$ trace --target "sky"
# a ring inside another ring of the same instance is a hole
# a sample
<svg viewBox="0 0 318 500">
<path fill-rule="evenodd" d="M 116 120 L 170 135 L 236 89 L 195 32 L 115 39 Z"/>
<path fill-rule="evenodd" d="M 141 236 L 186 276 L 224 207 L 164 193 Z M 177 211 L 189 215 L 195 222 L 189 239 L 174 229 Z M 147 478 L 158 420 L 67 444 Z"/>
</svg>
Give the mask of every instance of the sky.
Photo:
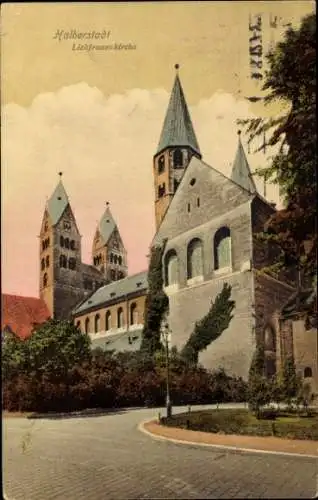
<svg viewBox="0 0 318 500">
<path fill-rule="evenodd" d="M 282 111 L 279 105 L 264 109 L 262 104 L 252 104 L 244 97 L 263 94 L 260 87 L 250 78 L 248 17 L 262 14 L 264 51 L 271 40 L 277 42 L 284 32 L 286 22 L 298 27 L 302 17 L 314 10 L 314 2 L 278 1 L 269 2 L 211 2 L 141 3 L 3 4 L 1 11 L 2 55 L 1 67 L 2 129 L 1 157 L 2 231 L 2 292 L 28 296 L 38 296 L 39 267 L 39 233 L 46 200 L 52 193 L 58 181 L 58 172 L 63 171 L 63 181 L 82 236 L 82 260 L 91 264 L 91 248 L 95 229 L 108 201 L 127 250 L 129 274 L 146 269 L 150 243 L 155 232 L 154 215 L 153 162 L 175 74 L 174 64 L 180 64 L 179 73 L 204 161 L 229 176 L 238 143 L 236 119 L 242 118 L 274 115 Z M 72 30 L 77 33 L 93 31 L 106 34 L 104 40 L 76 41 L 63 38 Z M 252 171 L 268 163 L 272 152 L 247 155 Z M 277 186 L 268 186 L 267 199 L 279 203 Z M 79 44 L 103 45 L 104 50 L 79 50 Z M 269 29 L 270 14 L 278 19 L 278 29 Z M 130 45 L 130 50 L 104 48 L 112 44 Z M 263 182 L 255 178 L 258 189 L 263 194 Z"/>
</svg>

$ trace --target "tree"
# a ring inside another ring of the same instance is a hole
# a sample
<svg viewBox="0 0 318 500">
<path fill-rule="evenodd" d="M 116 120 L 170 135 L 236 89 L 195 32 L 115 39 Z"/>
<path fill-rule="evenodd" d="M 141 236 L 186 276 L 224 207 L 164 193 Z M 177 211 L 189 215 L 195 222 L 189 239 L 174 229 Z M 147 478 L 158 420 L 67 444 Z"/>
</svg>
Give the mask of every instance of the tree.
<svg viewBox="0 0 318 500">
<path fill-rule="evenodd" d="M 294 360 L 292 355 L 287 355 L 284 359 L 279 379 L 279 385 L 281 393 L 282 400 L 286 402 L 288 406 L 291 406 L 292 400 L 297 397 L 301 388 L 302 383 L 300 377 L 297 375 Z"/>
<path fill-rule="evenodd" d="M 249 372 L 248 383 L 248 402 L 250 410 L 256 413 L 256 417 L 260 419 L 260 413 L 261 407 L 270 402 L 271 398 L 271 386 L 265 375 L 265 352 L 263 343 L 260 342 L 257 346 L 253 356 Z"/>
<path fill-rule="evenodd" d="M 190 336 L 186 344 L 180 354 L 190 363 L 197 364 L 199 353 L 205 349 L 227 329 L 233 317 L 232 312 L 235 306 L 235 301 L 230 300 L 231 292 L 231 286 L 225 283 L 221 292 L 216 298 L 215 303 L 211 302 L 210 308 L 207 314 L 200 321 L 196 322 L 194 331 Z"/>
<path fill-rule="evenodd" d="M 2 345 L 2 354 L 1 358 L 2 362 L 2 380 L 10 380 L 14 377 L 20 373 L 27 373 L 29 370 L 28 353 L 26 343 L 26 341 L 19 339 L 15 334 L 10 332 L 6 332 L 3 336 Z"/>
<path fill-rule="evenodd" d="M 295 266 L 312 280 L 317 271 L 317 181 L 316 174 L 317 152 L 316 113 L 316 15 L 312 14 L 304 18 L 299 29 L 289 28 L 286 32 L 284 38 L 267 57 L 269 68 L 263 89 L 269 91 L 264 103 L 283 103 L 286 111 L 273 119 L 258 119 L 240 121 L 246 128 L 250 143 L 267 132 L 268 138 L 259 150 L 266 146 L 279 146 L 278 153 L 274 155 L 271 165 L 257 172 L 258 174 L 271 182 L 278 184 L 285 201 L 285 208 L 272 215 L 266 223 L 267 234 L 262 235 L 266 241 L 274 241 L 280 251 L 275 263 L 276 269 Z"/>
<path fill-rule="evenodd" d="M 166 240 L 162 246 L 156 246 L 151 249 L 151 255 L 148 276 L 148 293 L 146 298 L 145 311 L 145 319 L 142 337 L 141 351 L 146 351 L 151 355 L 160 348 L 161 344 L 160 336 L 160 332 L 162 320 L 169 307 L 169 300 L 163 289 L 163 278 L 162 259 L 166 243 Z"/>
<path fill-rule="evenodd" d="M 39 374 L 50 374 L 54 379 L 63 378 L 69 370 L 78 364 L 90 359 L 91 355 L 90 346 L 90 339 L 88 335 L 83 335 L 77 327 L 70 321 L 59 321 L 51 319 L 37 328 L 32 334 L 30 338 L 25 341 L 30 363 L 30 369 Z"/>
</svg>

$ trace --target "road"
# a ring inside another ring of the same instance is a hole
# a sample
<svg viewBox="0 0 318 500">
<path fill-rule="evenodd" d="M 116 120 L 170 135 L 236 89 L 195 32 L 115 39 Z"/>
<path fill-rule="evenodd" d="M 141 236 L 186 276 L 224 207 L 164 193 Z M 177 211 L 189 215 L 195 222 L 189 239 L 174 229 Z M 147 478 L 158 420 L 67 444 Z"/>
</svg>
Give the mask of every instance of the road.
<svg viewBox="0 0 318 500">
<path fill-rule="evenodd" d="M 179 499 L 264 498 L 312 498 L 316 492 L 317 460 L 312 458 L 228 452 L 209 448 L 176 444 L 155 440 L 139 431 L 138 424 L 142 421 L 157 416 L 159 409 L 141 409 L 115 412 L 100 416 L 29 420 L 18 418 L 3 419 L 3 475 L 6 500 L 72 500 L 151 499 Z"/>
</svg>

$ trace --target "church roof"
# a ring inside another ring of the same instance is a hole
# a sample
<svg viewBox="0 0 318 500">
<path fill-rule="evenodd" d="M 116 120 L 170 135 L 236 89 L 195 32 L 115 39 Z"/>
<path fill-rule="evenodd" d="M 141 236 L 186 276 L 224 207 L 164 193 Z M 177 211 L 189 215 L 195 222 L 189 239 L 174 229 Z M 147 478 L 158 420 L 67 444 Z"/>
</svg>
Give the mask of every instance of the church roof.
<svg viewBox="0 0 318 500">
<path fill-rule="evenodd" d="M 184 94 L 178 74 L 177 73 L 175 80 L 170 99 L 163 126 L 157 151 L 157 154 L 168 147 L 175 146 L 189 146 L 195 151 L 200 154 L 200 149 L 196 137 L 189 112 Z"/>
<path fill-rule="evenodd" d="M 135 329 L 131 331 L 127 330 L 126 332 L 112 335 L 107 334 L 107 337 L 97 338 L 93 338 L 91 345 L 93 349 L 98 347 L 107 350 L 113 350 L 121 352 L 133 352 L 140 349 L 142 337 L 142 328 L 140 329 Z"/>
<path fill-rule="evenodd" d="M 148 288 L 147 276 L 148 276 L 147 270 L 139 273 L 108 284 L 100 288 L 77 308 L 73 311 L 73 315 L 78 315 L 100 306 L 100 307 L 110 302 L 119 302 L 123 300 L 126 295 L 139 292 L 145 292 Z"/>
<path fill-rule="evenodd" d="M 245 189 L 252 193 L 257 193 L 257 191 L 246 156 L 244 150 L 241 140 L 240 135 L 240 131 L 239 133 L 238 148 L 236 154 L 232 170 L 231 179 L 232 180 Z"/>
<path fill-rule="evenodd" d="M 8 331 L 13 333 L 23 340 L 31 335 L 34 325 L 43 323 L 50 318 L 50 313 L 43 299 L 6 294 L 2 294 L 2 304 L 1 327 L 2 331 Z"/>
<path fill-rule="evenodd" d="M 60 180 L 52 195 L 47 202 L 47 209 L 51 219 L 53 226 L 57 224 L 59 221 L 69 202 L 68 197 L 63 184 L 61 180 Z"/>
<path fill-rule="evenodd" d="M 117 226 L 117 225 L 112 215 L 109 207 L 107 205 L 107 207 L 103 215 L 100 220 L 98 227 L 98 229 L 104 242 L 104 244 L 108 244 L 107 243 L 114 230 Z"/>
</svg>

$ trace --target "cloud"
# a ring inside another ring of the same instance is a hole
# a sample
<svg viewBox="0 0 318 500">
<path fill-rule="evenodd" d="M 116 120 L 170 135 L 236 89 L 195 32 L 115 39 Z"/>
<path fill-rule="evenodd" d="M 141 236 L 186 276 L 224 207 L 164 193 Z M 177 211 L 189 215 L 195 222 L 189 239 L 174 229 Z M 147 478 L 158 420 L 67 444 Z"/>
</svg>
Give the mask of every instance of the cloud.
<svg viewBox="0 0 318 500">
<path fill-rule="evenodd" d="M 65 186 L 82 235 L 82 254 L 84 262 L 89 262 L 93 235 L 98 221 L 105 208 L 105 202 L 109 201 L 113 215 L 117 222 L 128 252 L 129 270 L 131 274 L 147 267 L 147 255 L 154 230 L 154 200 L 152 159 L 157 146 L 170 94 L 162 89 L 149 90 L 133 89 L 123 93 L 105 97 L 98 88 L 79 83 L 75 85 L 64 87 L 55 93 L 45 93 L 37 96 L 28 109 L 14 104 L 3 106 L 2 162 L 3 244 L 3 288 L 4 292 L 28 295 L 38 295 L 38 236 L 46 198 L 50 196 L 58 180 L 57 173 L 62 170 Z M 237 145 L 237 133 L 236 119 L 250 116 L 248 102 L 236 99 L 231 95 L 220 91 L 189 109 L 204 160 L 229 176 Z M 261 154 L 250 157 L 252 169 L 259 166 L 264 160 Z"/>
</svg>

